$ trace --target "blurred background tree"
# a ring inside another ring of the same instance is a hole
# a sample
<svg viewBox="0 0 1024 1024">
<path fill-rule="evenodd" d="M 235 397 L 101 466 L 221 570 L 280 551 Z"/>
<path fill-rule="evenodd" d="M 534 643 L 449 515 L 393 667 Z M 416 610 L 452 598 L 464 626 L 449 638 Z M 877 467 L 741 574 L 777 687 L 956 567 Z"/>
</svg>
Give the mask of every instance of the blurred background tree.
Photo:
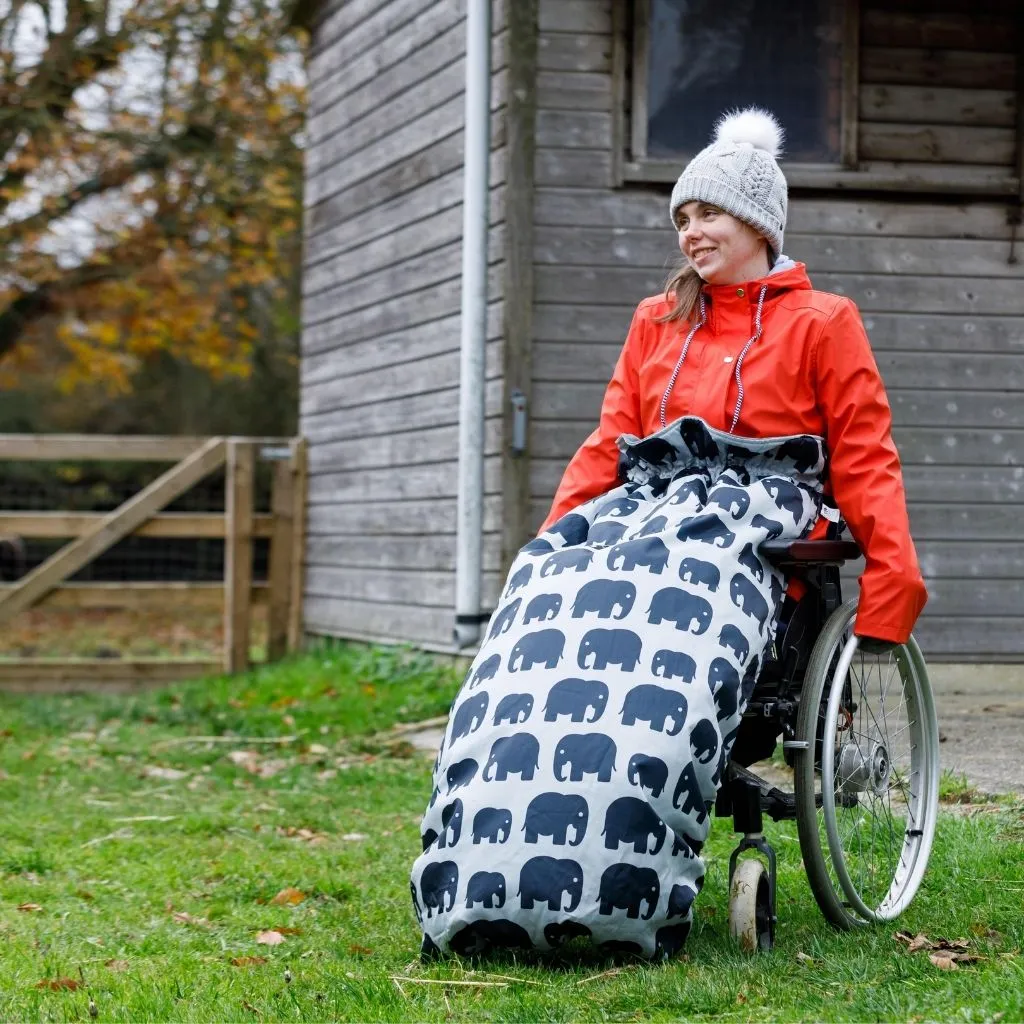
<svg viewBox="0 0 1024 1024">
<path fill-rule="evenodd" d="M 305 99 L 301 35 L 289 29 L 286 0 L 0 0 L 0 390 L 0 430 L 204 433 L 289 433 L 295 429 L 301 224 L 302 139 Z"/>
</svg>

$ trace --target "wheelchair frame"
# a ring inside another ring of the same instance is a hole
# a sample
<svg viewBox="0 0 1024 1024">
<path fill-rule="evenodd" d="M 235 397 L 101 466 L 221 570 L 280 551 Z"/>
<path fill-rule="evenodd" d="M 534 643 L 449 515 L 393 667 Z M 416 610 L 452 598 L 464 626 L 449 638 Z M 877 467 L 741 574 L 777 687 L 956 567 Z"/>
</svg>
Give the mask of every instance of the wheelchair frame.
<svg viewBox="0 0 1024 1024">
<path fill-rule="evenodd" d="M 743 834 L 729 860 L 730 926 L 746 950 L 769 949 L 775 938 L 777 881 L 776 856 L 763 834 L 763 814 L 775 820 L 798 820 L 802 849 L 806 835 L 817 834 L 817 824 L 800 821 L 800 786 L 792 793 L 784 792 L 747 770 L 748 766 L 773 754 L 781 734 L 785 759 L 792 768 L 799 757 L 814 756 L 816 769 L 821 767 L 822 752 L 818 748 L 830 686 L 821 690 L 814 751 L 810 751 L 810 710 L 800 719 L 801 698 L 814 647 L 833 614 L 843 607 L 838 566 L 861 555 L 856 543 L 837 539 L 841 526 L 831 525 L 829 539 L 763 543 L 760 551 L 777 567 L 802 580 L 808 588 L 798 602 L 787 596 L 769 652 L 746 706 L 715 803 L 716 816 L 732 816 L 734 830 Z M 937 752 L 926 750 L 914 810 L 923 812 L 923 821 L 914 820 L 904 835 L 921 837 L 914 859 L 919 859 L 923 849 L 923 862 L 910 882 L 902 878 L 910 894 L 891 903 L 888 896 L 878 908 L 893 917 L 911 898 L 926 864 L 934 828 L 934 806 L 937 768 Z M 808 879 L 816 899 L 829 922 L 842 929 L 883 916 L 865 906 L 855 891 L 853 903 L 867 918 L 836 909 L 834 891 L 822 897 L 822 880 L 813 878 L 812 866 L 808 863 Z M 834 802 L 845 809 L 858 807 L 858 792 L 826 792 L 823 780 L 821 793 L 803 794 L 803 815 L 809 817 L 808 807 L 822 809 L 825 795 L 830 813 L 835 816 Z M 924 707 L 918 709 L 934 728 L 934 710 L 923 662 L 911 639 L 912 650 L 903 644 L 903 658 L 916 666 L 918 690 Z M 891 764 L 886 764 L 888 739 L 876 745 L 883 755 L 884 775 L 865 785 L 890 786 Z M 849 677 L 845 677 L 842 693 L 844 705 L 856 710 Z M 741 854 L 752 849 L 767 861 L 767 873 L 758 860 L 738 862 Z M 862 755 L 858 739 L 858 771 L 863 773 L 868 760 Z M 926 735 L 924 746 L 935 746 Z M 821 671 L 820 654 L 815 676 Z"/>
</svg>

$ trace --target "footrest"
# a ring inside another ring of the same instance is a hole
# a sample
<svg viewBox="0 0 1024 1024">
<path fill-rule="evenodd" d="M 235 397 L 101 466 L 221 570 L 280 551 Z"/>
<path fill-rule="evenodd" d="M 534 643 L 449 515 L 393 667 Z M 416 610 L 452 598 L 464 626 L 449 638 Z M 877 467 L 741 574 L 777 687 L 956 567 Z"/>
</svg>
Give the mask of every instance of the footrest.
<svg viewBox="0 0 1024 1024">
<path fill-rule="evenodd" d="M 728 781 L 741 780 L 750 785 L 755 785 L 759 789 L 761 811 L 776 821 L 796 819 L 796 806 L 795 795 L 781 790 L 742 766 L 730 761 L 727 770 Z"/>
</svg>

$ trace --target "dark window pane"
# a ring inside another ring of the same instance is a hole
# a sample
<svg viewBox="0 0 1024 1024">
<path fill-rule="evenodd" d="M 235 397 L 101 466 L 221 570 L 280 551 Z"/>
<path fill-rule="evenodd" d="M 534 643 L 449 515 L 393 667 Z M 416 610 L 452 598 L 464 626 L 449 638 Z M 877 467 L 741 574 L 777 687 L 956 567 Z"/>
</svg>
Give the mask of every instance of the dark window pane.
<svg viewBox="0 0 1024 1024">
<path fill-rule="evenodd" d="M 797 161 L 833 163 L 840 160 L 840 127 L 842 76 L 842 2 L 836 0 L 650 0 L 649 46 L 647 88 L 648 114 L 648 157 L 657 158 L 691 156 L 710 141 L 715 120 L 725 111 L 756 104 L 773 112 L 786 131 L 785 159 Z"/>
</svg>

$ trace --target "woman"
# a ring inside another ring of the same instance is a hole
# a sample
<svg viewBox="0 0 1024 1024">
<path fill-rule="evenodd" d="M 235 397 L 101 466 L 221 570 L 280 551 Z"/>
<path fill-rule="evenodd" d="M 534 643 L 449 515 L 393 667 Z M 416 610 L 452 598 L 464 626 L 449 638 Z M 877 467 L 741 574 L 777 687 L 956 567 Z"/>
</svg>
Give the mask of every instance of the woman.
<svg viewBox="0 0 1024 1024">
<path fill-rule="evenodd" d="M 586 936 L 604 948 L 664 957 L 679 949 L 689 930 L 693 900 L 704 878 L 700 850 L 708 832 L 710 808 L 783 599 L 783 577 L 758 551 L 766 537 L 792 539 L 812 533 L 828 485 L 867 557 L 855 632 L 882 642 L 905 641 L 926 598 L 908 526 L 901 474 L 885 392 L 854 305 L 848 299 L 812 290 L 804 267 L 781 255 L 786 215 L 786 182 L 776 162 L 781 132 L 771 115 L 751 109 L 722 120 L 713 143 L 690 162 L 673 189 L 670 210 L 685 263 L 663 294 L 640 302 L 603 403 L 600 423 L 569 464 L 541 534 L 518 554 L 491 624 L 454 707 L 434 771 L 435 789 L 422 825 L 423 853 L 412 869 L 412 896 L 427 952 L 473 953 L 491 946 L 548 949 L 569 937 Z"/>
</svg>

